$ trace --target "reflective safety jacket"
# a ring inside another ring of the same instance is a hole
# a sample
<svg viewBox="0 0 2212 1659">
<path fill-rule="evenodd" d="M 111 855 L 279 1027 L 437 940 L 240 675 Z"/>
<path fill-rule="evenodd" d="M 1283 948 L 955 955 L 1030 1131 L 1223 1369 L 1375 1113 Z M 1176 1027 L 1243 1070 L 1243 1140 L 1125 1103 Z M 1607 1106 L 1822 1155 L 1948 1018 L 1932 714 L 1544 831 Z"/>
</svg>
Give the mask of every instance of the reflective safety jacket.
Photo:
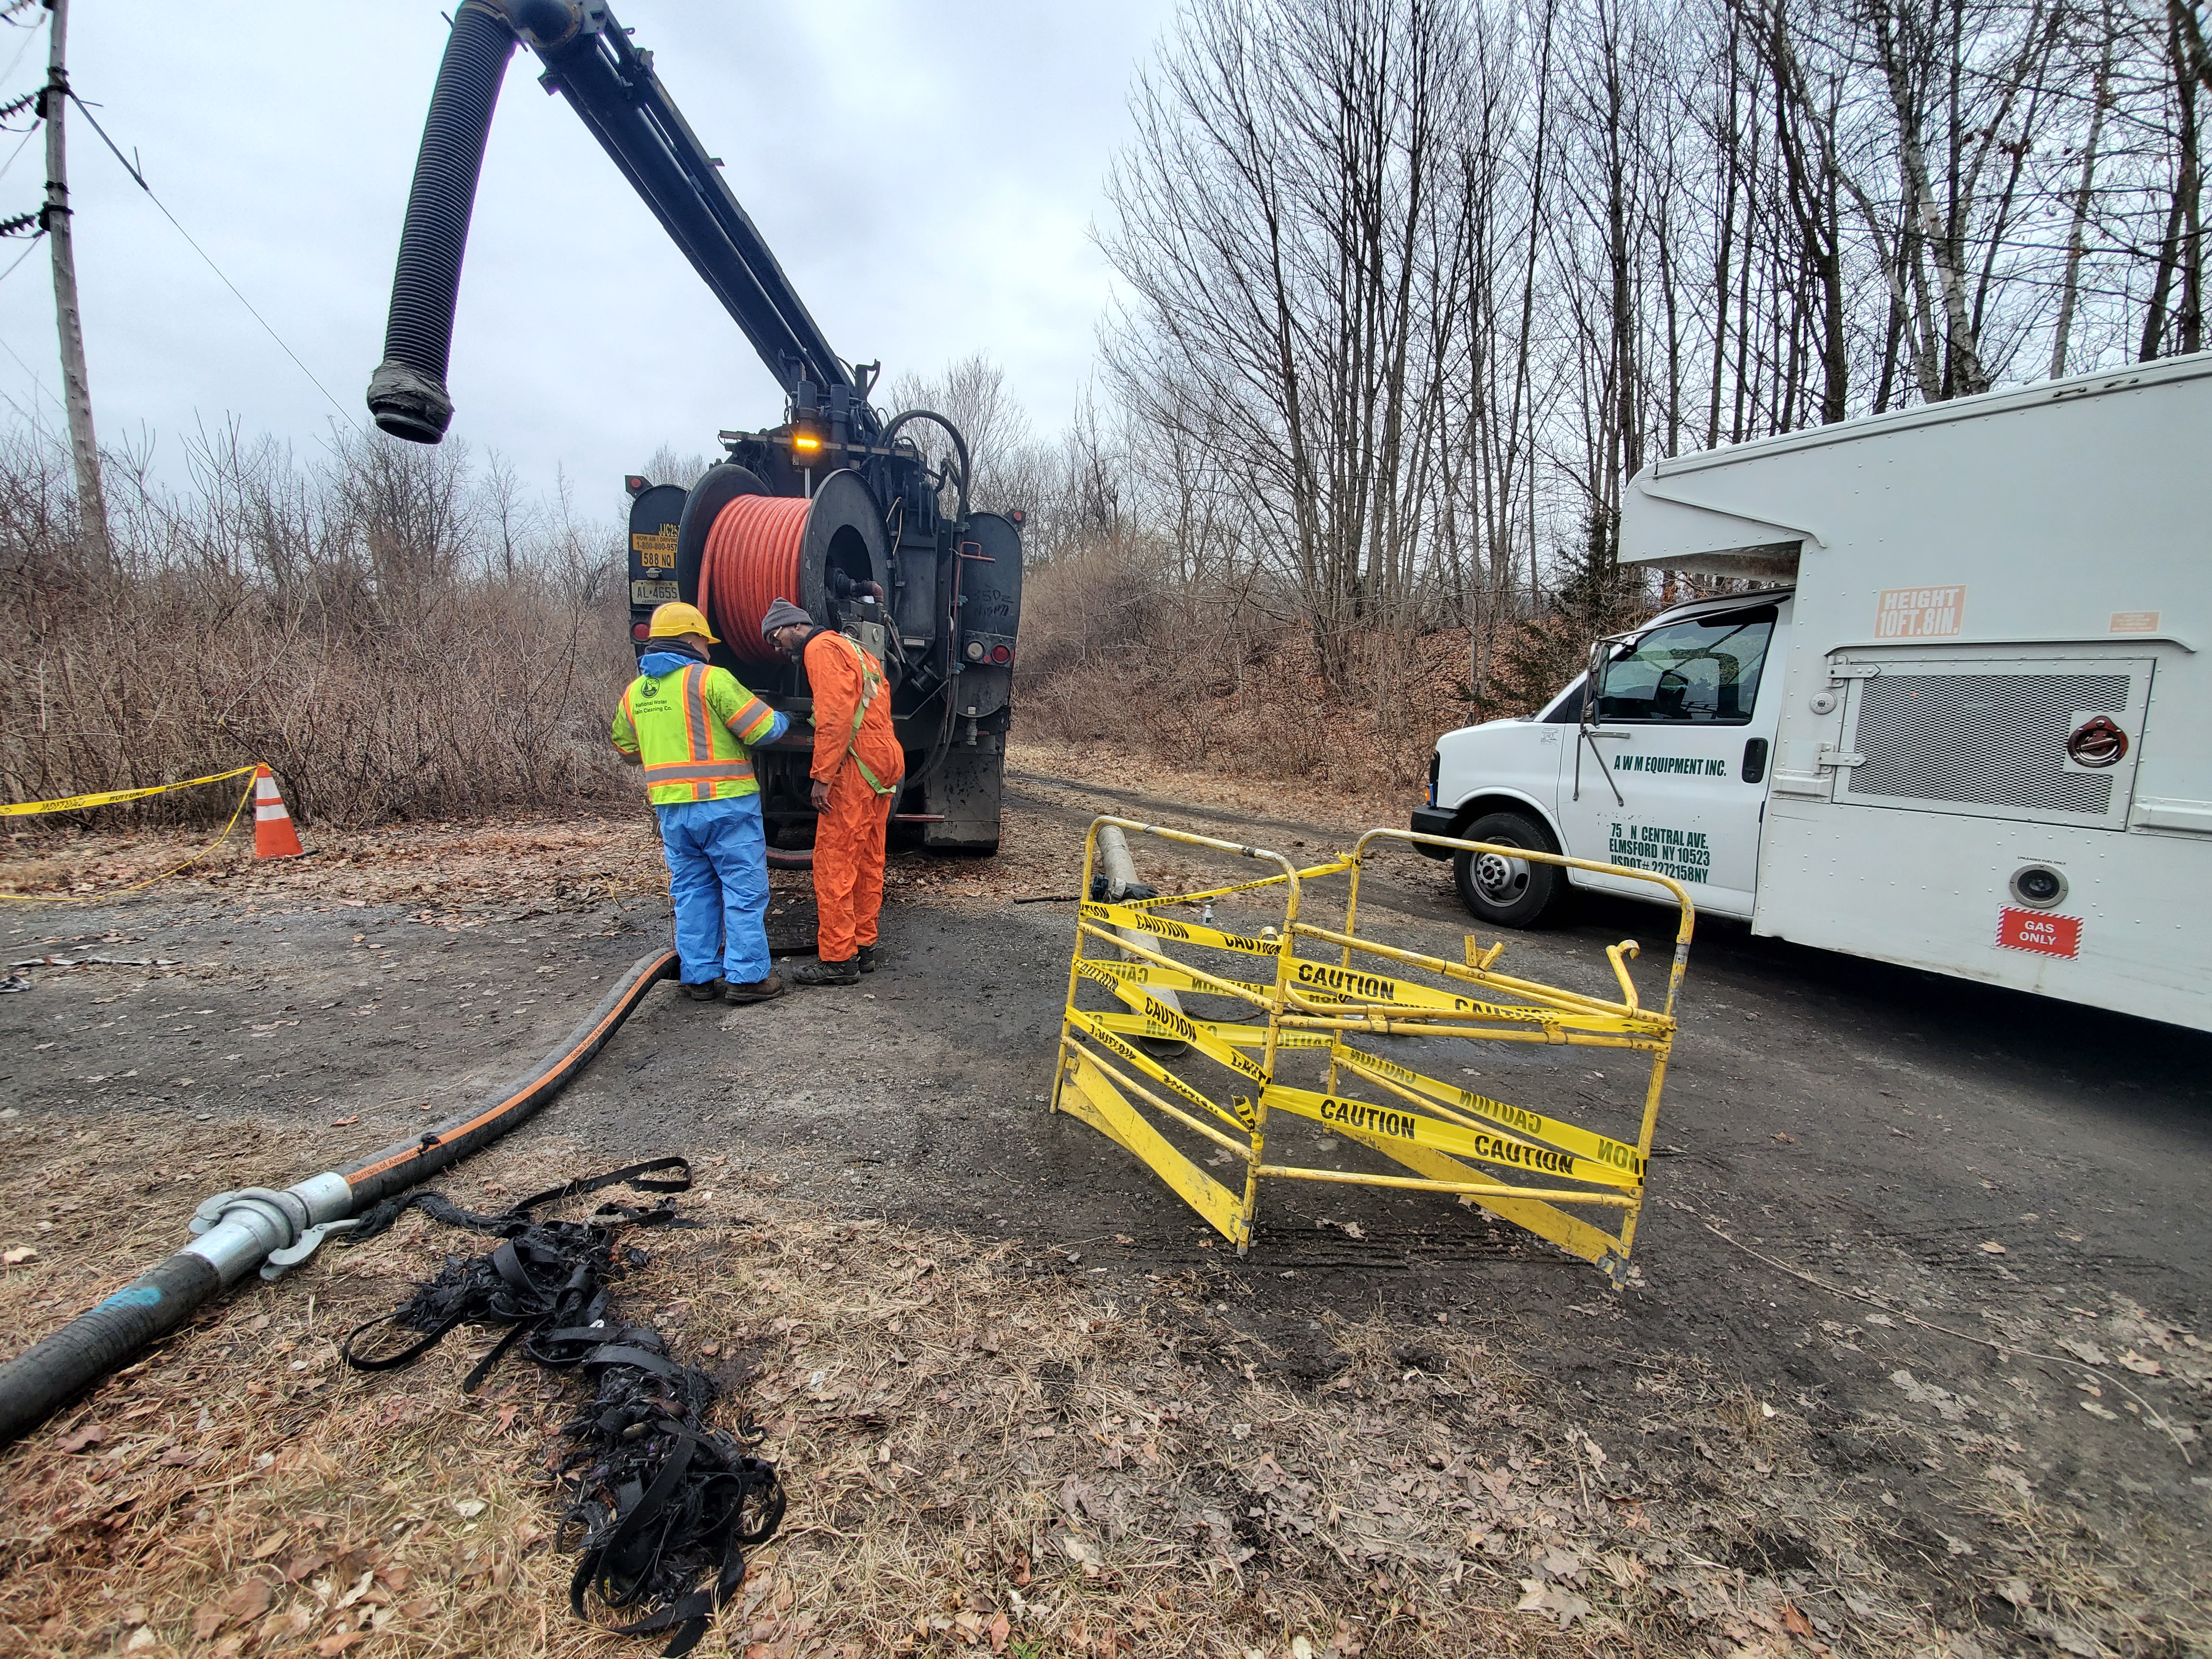
<svg viewBox="0 0 2212 1659">
<path fill-rule="evenodd" d="M 804 645 L 802 657 L 813 700 L 812 720 L 816 729 L 811 775 L 817 782 L 834 782 L 848 757 L 877 797 L 890 794 L 903 776 L 904 757 L 892 725 L 888 684 L 876 659 L 850 637 L 826 629 L 817 630 Z"/>
<path fill-rule="evenodd" d="M 612 720 L 611 738 L 617 750 L 641 758 L 651 802 L 656 805 L 733 798 L 759 792 L 747 750 L 780 736 L 788 721 L 753 695 L 726 670 L 665 652 L 648 654 L 641 666 L 647 667 L 624 692 Z"/>
</svg>

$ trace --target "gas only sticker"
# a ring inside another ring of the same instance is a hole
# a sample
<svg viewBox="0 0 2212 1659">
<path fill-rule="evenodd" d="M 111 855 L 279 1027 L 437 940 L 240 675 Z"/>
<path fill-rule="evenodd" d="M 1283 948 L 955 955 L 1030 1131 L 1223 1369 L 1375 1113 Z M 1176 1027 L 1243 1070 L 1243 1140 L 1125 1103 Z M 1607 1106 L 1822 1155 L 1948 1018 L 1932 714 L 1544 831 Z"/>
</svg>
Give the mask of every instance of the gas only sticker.
<svg viewBox="0 0 2212 1659">
<path fill-rule="evenodd" d="M 1962 633 L 1966 588 L 1961 585 L 1881 590 L 1878 596 L 1875 636 L 1880 640 L 1910 640 L 1955 637 Z"/>
<path fill-rule="evenodd" d="M 1708 882 L 1711 859 L 1706 832 L 1662 826 L 1613 822 L 1609 829 L 1607 861 L 1629 868 L 1650 871 L 1685 883 L 1702 884 Z"/>
<path fill-rule="evenodd" d="M 2070 959 L 2078 957 L 2081 935 L 2081 920 L 2008 906 L 2001 908 L 1996 942 L 1999 947 Z"/>
</svg>

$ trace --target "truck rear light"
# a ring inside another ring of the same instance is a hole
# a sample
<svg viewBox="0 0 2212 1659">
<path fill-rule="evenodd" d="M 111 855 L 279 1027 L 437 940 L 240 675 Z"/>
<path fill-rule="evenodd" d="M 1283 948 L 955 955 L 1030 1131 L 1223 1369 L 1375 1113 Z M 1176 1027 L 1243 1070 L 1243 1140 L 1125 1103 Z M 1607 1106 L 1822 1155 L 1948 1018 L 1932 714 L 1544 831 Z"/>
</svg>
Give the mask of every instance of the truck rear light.
<svg viewBox="0 0 2212 1659">
<path fill-rule="evenodd" d="M 965 653 L 969 660 L 981 662 L 985 655 L 986 648 L 981 641 L 972 641 L 967 646 Z"/>
<path fill-rule="evenodd" d="M 643 641 L 650 638 L 650 623 L 643 621 L 634 623 L 631 632 L 634 641 Z"/>
<path fill-rule="evenodd" d="M 1012 653 L 1009 647 L 1003 644 L 994 647 L 991 653 L 991 660 L 995 664 L 1003 665 L 1011 662 Z"/>
</svg>

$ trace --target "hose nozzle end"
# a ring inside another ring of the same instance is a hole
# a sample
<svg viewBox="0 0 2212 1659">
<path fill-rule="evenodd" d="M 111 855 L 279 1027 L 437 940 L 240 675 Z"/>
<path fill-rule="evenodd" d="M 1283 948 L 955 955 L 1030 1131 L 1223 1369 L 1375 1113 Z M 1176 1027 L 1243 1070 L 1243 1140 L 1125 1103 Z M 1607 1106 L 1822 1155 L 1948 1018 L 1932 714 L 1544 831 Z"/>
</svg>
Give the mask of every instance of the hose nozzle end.
<svg viewBox="0 0 2212 1659">
<path fill-rule="evenodd" d="M 434 446 L 441 441 L 452 419 L 454 407 L 442 380 L 424 374 L 398 360 L 388 358 L 373 373 L 366 400 L 378 427 L 389 434 L 413 442 Z"/>
</svg>

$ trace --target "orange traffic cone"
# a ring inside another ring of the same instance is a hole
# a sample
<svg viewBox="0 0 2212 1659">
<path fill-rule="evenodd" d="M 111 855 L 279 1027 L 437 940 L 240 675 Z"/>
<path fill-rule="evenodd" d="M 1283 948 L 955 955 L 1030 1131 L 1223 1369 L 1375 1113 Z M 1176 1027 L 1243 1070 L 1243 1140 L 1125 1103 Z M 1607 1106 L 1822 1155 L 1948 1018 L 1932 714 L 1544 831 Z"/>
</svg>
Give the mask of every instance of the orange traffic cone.
<svg viewBox="0 0 2212 1659">
<path fill-rule="evenodd" d="M 254 784 L 255 854 L 257 860 L 303 856 L 305 853 L 270 769 L 264 763 L 257 768 Z"/>
</svg>

